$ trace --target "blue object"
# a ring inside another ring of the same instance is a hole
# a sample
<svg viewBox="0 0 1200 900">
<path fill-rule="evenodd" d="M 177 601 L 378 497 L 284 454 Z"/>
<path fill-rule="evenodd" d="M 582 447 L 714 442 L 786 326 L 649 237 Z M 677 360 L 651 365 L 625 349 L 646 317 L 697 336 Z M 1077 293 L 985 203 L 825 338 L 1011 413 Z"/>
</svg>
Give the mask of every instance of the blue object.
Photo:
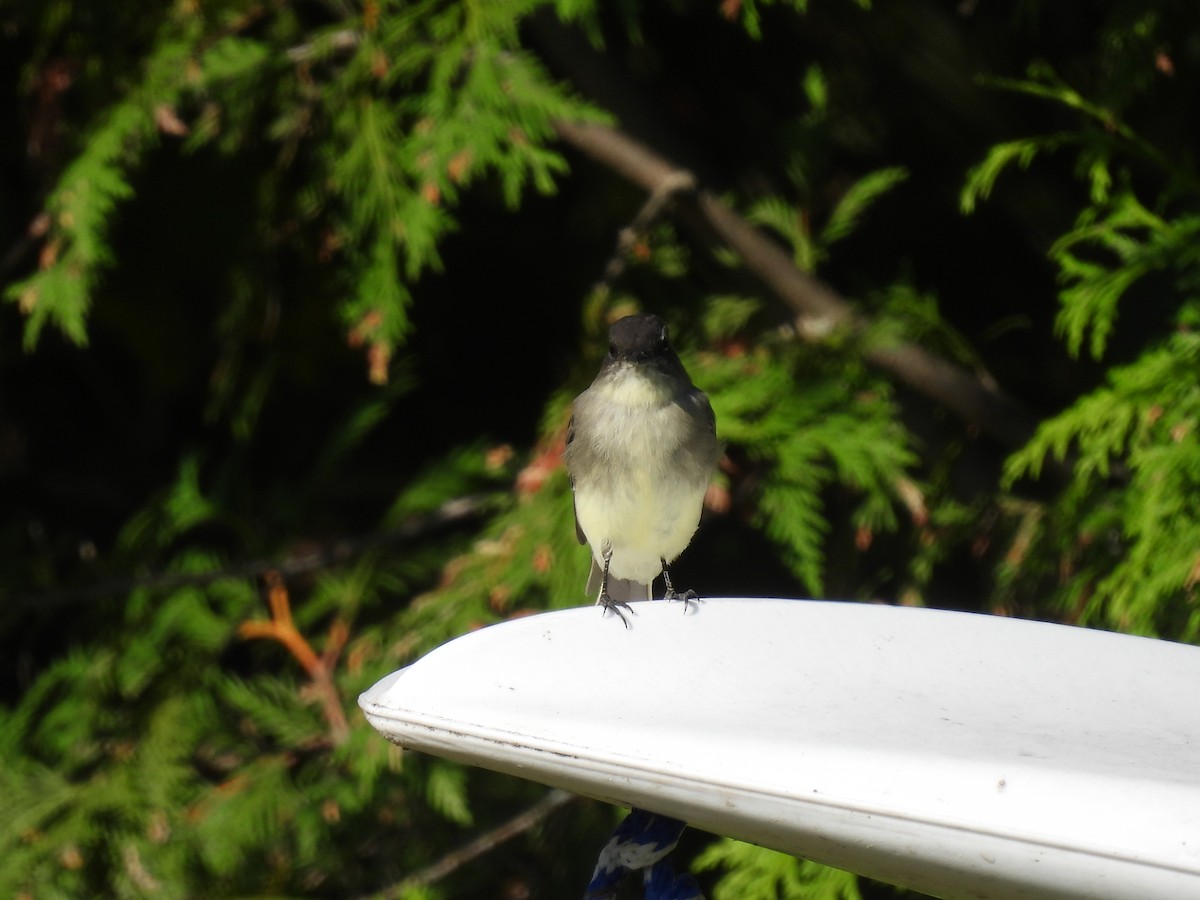
<svg viewBox="0 0 1200 900">
<path fill-rule="evenodd" d="M 688 873 L 677 877 L 666 856 L 675 848 L 687 823 L 634 807 L 617 828 L 600 854 L 594 873 L 583 900 L 605 900 L 615 896 L 617 887 L 628 873 L 640 870 L 644 872 L 645 900 L 704 900 L 695 881 Z"/>
</svg>

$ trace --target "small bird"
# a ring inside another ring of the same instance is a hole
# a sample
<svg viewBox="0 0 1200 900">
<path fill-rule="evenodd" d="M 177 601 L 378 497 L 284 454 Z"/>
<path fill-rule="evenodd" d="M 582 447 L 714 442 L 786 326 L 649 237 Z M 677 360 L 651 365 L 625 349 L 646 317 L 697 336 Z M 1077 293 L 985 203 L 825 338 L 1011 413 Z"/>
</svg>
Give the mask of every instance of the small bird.
<svg viewBox="0 0 1200 900">
<path fill-rule="evenodd" d="M 626 621 L 620 610 L 632 600 L 650 599 L 653 580 L 662 573 L 666 599 L 694 599 L 694 592 L 676 593 L 667 568 L 688 545 L 699 524 L 704 495 L 720 454 L 712 408 L 705 393 L 695 387 L 670 343 L 667 325 L 656 315 L 643 314 L 625 317 L 611 325 L 609 353 L 591 386 L 574 400 L 564 455 L 573 493 L 577 538 L 590 546 L 593 557 L 587 592 L 598 591 L 597 603 Z"/>
</svg>

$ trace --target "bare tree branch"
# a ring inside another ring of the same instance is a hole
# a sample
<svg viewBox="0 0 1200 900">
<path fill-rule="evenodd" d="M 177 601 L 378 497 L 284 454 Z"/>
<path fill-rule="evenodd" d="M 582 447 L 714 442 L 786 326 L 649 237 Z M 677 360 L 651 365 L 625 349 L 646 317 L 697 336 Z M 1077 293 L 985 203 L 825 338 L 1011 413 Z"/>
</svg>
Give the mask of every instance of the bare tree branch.
<svg viewBox="0 0 1200 900">
<path fill-rule="evenodd" d="M 643 237 L 650 227 L 667 209 L 678 194 L 694 190 L 696 184 L 690 173 L 677 170 L 666 175 L 650 193 L 633 220 L 619 231 L 616 246 L 604 268 L 601 277 L 593 287 L 592 291 L 608 293 L 627 267 L 629 256 L 638 240 Z"/>
<path fill-rule="evenodd" d="M 516 816 L 446 855 L 436 862 L 376 894 L 370 895 L 371 900 L 382 900 L 399 897 L 407 890 L 435 883 L 465 865 L 534 827 L 554 812 L 576 798 L 572 793 L 559 789 L 553 789 L 535 804 Z"/>
<path fill-rule="evenodd" d="M 837 329 L 865 330 L 870 323 L 843 298 L 818 279 L 796 268 L 785 250 L 711 193 L 700 188 L 680 195 L 676 207 L 681 222 L 706 237 L 714 237 L 738 254 L 745 266 L 793 311 L 797 333 L 806 340 L 821 340 Z M 1013 399 L 979 376 L 910 342 L 868 345 L 865 356 L 875 365 L 1011 448 L 1025 444 L 1036 426 L 1036 419 Z M 560 139 L 653 194 L 683 178 L 693 179 L 690 174 L 620 130 L 599 124 L 558 121 L 554 124 Z"/>
</svg>

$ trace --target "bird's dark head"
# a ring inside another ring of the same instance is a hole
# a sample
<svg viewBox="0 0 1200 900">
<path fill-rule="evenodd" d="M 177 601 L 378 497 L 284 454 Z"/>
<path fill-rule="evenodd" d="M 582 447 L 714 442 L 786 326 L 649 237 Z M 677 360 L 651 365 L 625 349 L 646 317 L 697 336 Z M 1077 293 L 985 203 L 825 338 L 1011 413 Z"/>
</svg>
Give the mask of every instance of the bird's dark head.
<svg viewBox="0 0 1200 900">
<path fill-rule="evenodd" d="M 608 362 L 613 363 L 623 362 L 634 363 L 646 362 L 665 357 L 671 360 L 675 355 L 670 345 L 667 324 L 659 317 L 652 314 L 641 314 L 624 317 L 610 326 Z"/>
</svg>

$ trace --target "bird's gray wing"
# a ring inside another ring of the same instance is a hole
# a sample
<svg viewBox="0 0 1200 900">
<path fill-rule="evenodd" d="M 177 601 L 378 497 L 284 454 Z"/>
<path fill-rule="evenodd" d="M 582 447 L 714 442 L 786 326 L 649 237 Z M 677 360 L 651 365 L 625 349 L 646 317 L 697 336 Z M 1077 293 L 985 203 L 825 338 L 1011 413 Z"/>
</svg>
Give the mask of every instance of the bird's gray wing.
<svg viewBox="0 0 1200 900">
<path fill-rule="evenodd" d="M 709 429 L 712 434 L 716 435 L 716 422 L 715 415 L 708 397 L 706 393 L 696 388 L 693 394 L 693 401 L 697 406 L 701 407 L 706 418 Z"/>
<path fill-rule="evenodd" d="M 577 510 L 574 504 L 574 496 L 573 498 L 573 510 L 575 522 L 575 529 L 578 542 L 582 545 L 587 543 L 586 538 L 579 524 Z M 569 420 L 565 445 L 568 449 L 575 439 L 574 422 L 574 415 Z M 573 495 L 575 485 L 573 477 L 570 477 L 570 485 Z"/>
<path fill-rule="evenodd" d="M 587 543 L 586 537 L 579 524 L 577 511 L 575 511 L 575 529 L 578 543 L 582 545 Z"/>
</svg>

